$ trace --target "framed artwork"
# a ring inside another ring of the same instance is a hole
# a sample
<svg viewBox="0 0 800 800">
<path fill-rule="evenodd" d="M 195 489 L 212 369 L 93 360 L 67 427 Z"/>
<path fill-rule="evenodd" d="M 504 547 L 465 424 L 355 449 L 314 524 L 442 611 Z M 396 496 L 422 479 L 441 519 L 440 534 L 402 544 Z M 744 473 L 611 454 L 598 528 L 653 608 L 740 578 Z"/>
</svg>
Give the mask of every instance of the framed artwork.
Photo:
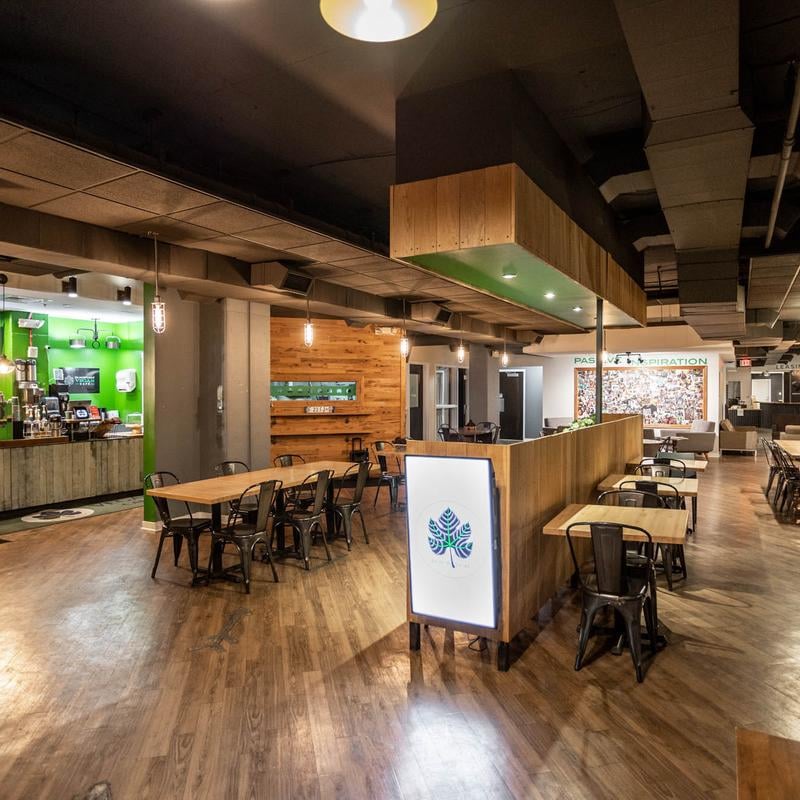
<svg viewBox="0 0 800 800">
<path fill-rule="evenodd" d="M 706 419 L 706 406 L 707 366 L 622 367 L 609 366 L 603 368 L 603 409 L 605 413 L 624 414 L 641 414 L 645 425 L 690 425 L 695 419 Z M 595 410 L 595 368 L 575 368 L 575 419 L 593 414 Z"/>
</svg>

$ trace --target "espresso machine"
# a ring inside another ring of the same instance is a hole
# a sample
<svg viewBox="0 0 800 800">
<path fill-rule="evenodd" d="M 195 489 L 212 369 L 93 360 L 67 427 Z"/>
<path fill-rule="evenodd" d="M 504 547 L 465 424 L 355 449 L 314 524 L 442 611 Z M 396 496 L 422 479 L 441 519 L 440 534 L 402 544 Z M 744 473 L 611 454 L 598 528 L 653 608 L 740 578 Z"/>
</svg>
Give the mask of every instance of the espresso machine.
<svg viewBox="0 0 800 800">
<path fill-rule="evenodd" d="M 15 373 L 16 393 L 27 412 L 29 406 L 31 411 L 40 401 L 42 395 L 42 391 L 38 384 L 37 375 L 37 361 L 34 357 L 28 359 L 16 359 L 15 364 Z"/>
</svg>

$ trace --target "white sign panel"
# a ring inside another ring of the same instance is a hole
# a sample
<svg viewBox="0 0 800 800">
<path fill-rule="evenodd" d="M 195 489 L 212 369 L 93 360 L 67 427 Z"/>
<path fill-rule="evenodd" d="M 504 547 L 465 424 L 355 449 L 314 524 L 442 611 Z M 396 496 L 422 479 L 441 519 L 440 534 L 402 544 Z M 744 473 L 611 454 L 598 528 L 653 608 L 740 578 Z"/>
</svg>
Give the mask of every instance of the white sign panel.
<svg viewBox="0 0 800 800">
<path fill-rule="evenodd" d="M 499 564 L 494 525 L 494 485 L 491 460 L 413 455 L 406 455 L 407 502 L 411 609 L 415 614 L 487 628 L 495 628 L 497 623 L 497 569 Z"/>
</svg>

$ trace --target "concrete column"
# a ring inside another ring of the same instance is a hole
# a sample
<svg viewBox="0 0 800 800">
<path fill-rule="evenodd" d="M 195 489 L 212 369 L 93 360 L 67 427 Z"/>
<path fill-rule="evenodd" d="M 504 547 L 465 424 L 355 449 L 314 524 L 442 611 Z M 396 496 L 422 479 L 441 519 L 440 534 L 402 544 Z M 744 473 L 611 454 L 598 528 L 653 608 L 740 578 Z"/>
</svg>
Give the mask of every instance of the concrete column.
<svg viewBox="0 0 800 800">
<path fill-rule="evenodd" d="M 499 360 L 493 357 L 489 349 L 482 345 L 472 345 L 469 349 L 469 416 L 476 423 L 486 421 L 499 422 Z"/>
</svg>

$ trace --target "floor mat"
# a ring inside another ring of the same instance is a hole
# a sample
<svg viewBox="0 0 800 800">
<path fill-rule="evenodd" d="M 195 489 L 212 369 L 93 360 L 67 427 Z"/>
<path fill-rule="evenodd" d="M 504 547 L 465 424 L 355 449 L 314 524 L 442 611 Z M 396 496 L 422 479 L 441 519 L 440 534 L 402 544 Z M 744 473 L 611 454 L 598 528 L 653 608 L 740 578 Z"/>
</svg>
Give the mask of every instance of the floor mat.
<svg viewBox="0 0 800 800">
<path fill-rule="evenodd" d="M 93 515 L 101 515 L 143 507 L 143 499 L 141 495 L 136 495 L 98 501 L 93 503 L 81 503 L 67 504 L 41 509 L 23 516 L 11 517 L 0 520 L 0 536 L 7 534 L 39 529 L 45 526 Z"/>
</svg>

